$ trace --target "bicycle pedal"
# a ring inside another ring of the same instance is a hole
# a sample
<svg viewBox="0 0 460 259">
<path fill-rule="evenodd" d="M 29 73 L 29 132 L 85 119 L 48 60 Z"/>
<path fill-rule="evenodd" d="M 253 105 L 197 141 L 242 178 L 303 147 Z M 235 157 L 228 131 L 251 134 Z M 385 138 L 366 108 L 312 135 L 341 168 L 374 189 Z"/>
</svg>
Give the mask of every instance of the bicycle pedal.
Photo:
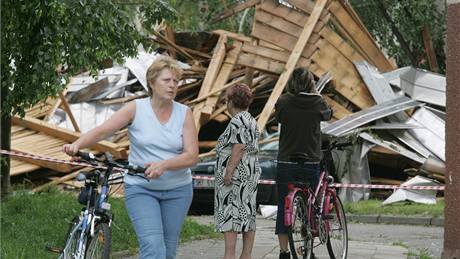
<svg viewBox="0 0 460 259">
<path fill-rule="evenodd" d="M 47 246 L 46 249 L 47 251 L 60 254 L 61 252 L 62 254 L 63 250 L 62 248 L 52 247 Z"/>
</svg>

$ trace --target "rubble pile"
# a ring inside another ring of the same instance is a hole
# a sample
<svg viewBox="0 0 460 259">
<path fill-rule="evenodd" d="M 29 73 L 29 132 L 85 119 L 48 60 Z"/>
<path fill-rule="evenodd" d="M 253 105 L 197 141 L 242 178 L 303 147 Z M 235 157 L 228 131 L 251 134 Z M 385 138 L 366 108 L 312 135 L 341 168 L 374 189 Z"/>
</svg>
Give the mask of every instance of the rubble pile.
<svg viewBox="0 0 460 259">
<path fill-rule="evenodd" d="M 69 158 L 59 151 L 63 144 L 76 140 L 80 134 L 102 123 L 125 103 L 146 96 L 147 88 L 145 76 L 147 68 L 160 53 L 167 54 L 177 59 L 185 72 L 180 84 L 176 100 L 191 107 L 196 124 L 199 131 L 201 157 L 213 155 L 215 141 L 225 127 L 230 118 L 222 97 L 227 88 L 242 81 L 251 87 L 255 99 L 249 110 L 256 118 L 263 137 L 277 132 L 277 125 L 272 115 L 275 103 L 284 90 L 289 75 L 295 67 L 306 66 L 316 77 L 317 87 L 333 110 L 333 120 L 321 126 L 323 133 L 336 138 L 352 138 L 356 144 L 353 148 L 336 156 L 346 158 L 341 166 L 340 181 L 352 183 L 377 183 L 398 184 L 418 174 L 443 183 L 445 167 L 445 76 L 412 67 L 398 68 L 392 60 L 387 58 L 352 8 L 346 1 L 336 0 L 288 0 L 282 4 L 273 0 L 249 0 L 225 11 L 215 19 L 222 19 L 248 8 L 255 8 L 252 31 L 249 36 L 223 30 L 194 33 L 175 32 L 169 27 L 161 27 L 150 38 L 160 46 L 155 53 L 148 53 L 140 47 L 137 58 L 127 58 L 123 64 L 117 64 L 102 70 L 94 77 L 86 73 L 72 77 L 64 91 L 57 97 L 49 98 L 27 112 L 24 118 L 14 117 L 12 131 L 12 150 L 64 159 Z M 129 151 L 128 131 L 124 129 L 93 147 L 93 152 L 110 152 L 117 158 L 127 158 Z M 45 167 L 61 173 L 75 172 L 76 168 L 59 164 L 12 158 L 11 176 L 32 172 Z M 54 177 L 55 183 L 66 181 L 70 185 L 68 174 L 61 179 Z M 373 173 L 379 168 L 386 168 L 387 172 Z"/>
</svg>

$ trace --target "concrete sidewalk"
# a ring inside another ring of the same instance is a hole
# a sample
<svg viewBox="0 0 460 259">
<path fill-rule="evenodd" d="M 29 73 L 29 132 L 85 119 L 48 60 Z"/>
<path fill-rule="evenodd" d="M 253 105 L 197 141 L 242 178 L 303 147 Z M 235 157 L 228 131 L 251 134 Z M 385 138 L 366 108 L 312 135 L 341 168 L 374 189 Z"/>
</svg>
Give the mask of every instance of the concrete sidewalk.
<svg viewBox="0 0 460 259">
<path fill-rule="evenodd" d="M 349 247 L 348 258 L 357 259 L 407 259 L 408 255 L 408 250 L 400 246 L 394 246 L 376 243 L 364 242 L 349 240 Z M 265 219 L 259 216 L 257 220 L 257 228 L 255 242 L 253 250 L 253 259 L 259 259 L 278 258 L 279 254 L 278 242 L 274 232 L 275 220 Z M 199 240 L 181 244 L 178 250 L 177 259 L 190 259 L 194 258 L 207 259 L 211 259 L 222 258 L 224 254 L 224 242 L 222 238 L 218 240 Z M 191 217 L 201 224 L 213 224 L 213 216 Z M 325 247 L 319 247 L 314 250 L 317 257 L 321 258 L 330 258 Z M 242 242 L 241 235 L 238 235 L 237 253 L 241 252 Z M 239 254 L 236 255 L 238 259 Z"/>
</svg>

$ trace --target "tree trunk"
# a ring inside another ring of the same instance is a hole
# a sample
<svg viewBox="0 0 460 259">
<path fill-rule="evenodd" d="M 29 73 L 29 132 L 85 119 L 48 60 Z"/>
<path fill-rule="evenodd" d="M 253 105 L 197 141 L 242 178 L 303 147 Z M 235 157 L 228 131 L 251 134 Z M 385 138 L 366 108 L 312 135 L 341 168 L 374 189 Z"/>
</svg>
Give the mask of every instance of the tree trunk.
<svg viewBox="0 0 460 259">
<path fill-rule="evenodd" d="M 4 106 L 6 98 L 7 100 L 8 90 L 6 86 L 2 85 L 1 94 L 1 101 L 0 106 L 2 107 L 1 118 L 1 134 L 0 145 L 2 150 L 10 150 L 11 142 L 11 113 L 5 109 L 4 110 L 5 104 Z M 1 169 L 1 198 L 5 197 L 9 193 L 10 187 L 10 157 L 7 155 L 1 155 L 0 159 Z"/>
<path fill-rule="evenodd" d="M 5 197 L 9 193 L 10 185 L 10 157 L 7 155 L 2 155 L 1 158 L 1 198 Z M 1 134 L 1 150 L 10 150 L 11 142 L 11 116 L 2 115 Z"/>
</svg>

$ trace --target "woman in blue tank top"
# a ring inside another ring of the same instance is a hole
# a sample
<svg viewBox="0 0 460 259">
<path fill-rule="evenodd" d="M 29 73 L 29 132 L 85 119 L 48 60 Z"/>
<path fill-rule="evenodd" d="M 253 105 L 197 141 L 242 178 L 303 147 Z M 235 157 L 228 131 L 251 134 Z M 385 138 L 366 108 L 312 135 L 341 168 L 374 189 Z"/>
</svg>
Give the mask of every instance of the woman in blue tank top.
<svg viewBox="0 0 460 259">
<path fill-rule="evenodd" d="M 193 194 L 192 181 L 190 167 L 198 162 L 198 136 L 191 110 L 186 106 L 174 101 L 182 71 L 175 60 L 165 56 L 156 59 L 149 68 L 146 75 L 149 88 L 149 97 L 130 102 L 118 111 L 109 119 L 101 125 L 84 134 L 75 143 L 63 145 L 63 151 L 71 156 L 82 148 L 86 148 L 107 137 L 127 125 L 130 142 L 129 162 L 134 165 L 147 167 L 145 174 L 151 181 L 127 175 L 125 179 L 125 204 L 137 235 L 140 246 L 140 258 L 171 259 L 175 258 L 181 227 L 190 206 Z"/>
</svg>

